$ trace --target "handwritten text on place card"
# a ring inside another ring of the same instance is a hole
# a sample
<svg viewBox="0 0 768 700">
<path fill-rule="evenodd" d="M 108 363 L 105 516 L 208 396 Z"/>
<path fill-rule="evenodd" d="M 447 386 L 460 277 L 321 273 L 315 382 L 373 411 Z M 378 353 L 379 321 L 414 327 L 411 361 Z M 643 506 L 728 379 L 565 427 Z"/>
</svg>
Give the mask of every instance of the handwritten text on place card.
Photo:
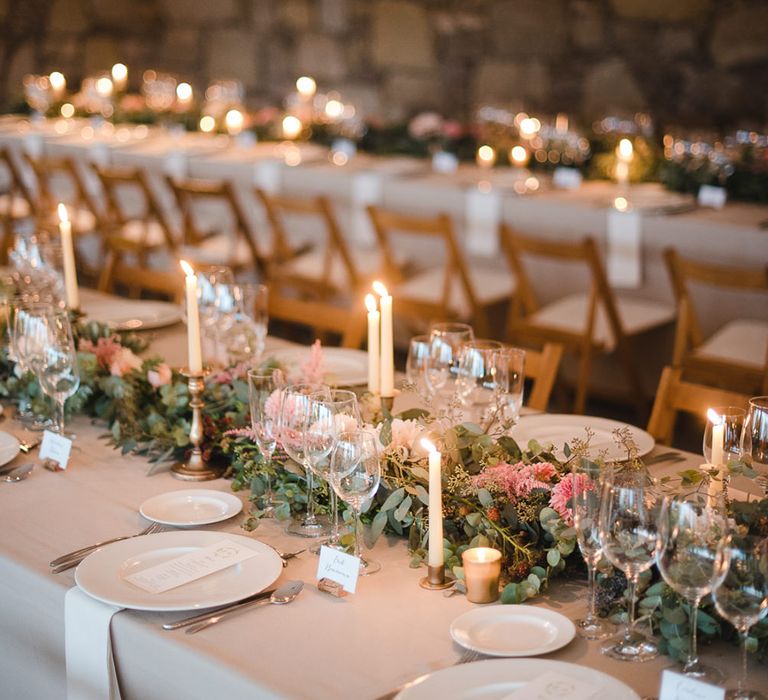
<svg viewBox="0 0 768 700">
<path fill-rule="evenodd" d="M 725 689 L 696 680 L 665 669 L 662 674 L 662 682 L 659 696 L 659 700 L 725 700 Z"/>
<path fill-rule="evenodd" d="M 72 440 L 47 430 L 43 433 L 43 437 L 39 451 L 39 456 L 41 460 L 50 459 L 58 463 L 61 469 L 66 469 L 70 455 L 72 444 Z"/>
<path fill-rule="evenodd" d="M 125 577 L 127 581 L 151 593 L 161 593 L 227 568 L 255 556 L 257 552 L 232 540 L 224 539 L 209 546 Z"/>
<path fill-rule="evenodd" d="M 360 559 L 326 546 L 321 546 L 317 574 L 317 579 L 328 578 L 342 585 L 345 591 L 354 594 L 360 570 Z"/>
<path fill-rule="evenodd" d="M 574 679 L 564 674 L 549 671 L 546 676 L 540 676 L 521 687 L 504 696 L 503 700 L 560 700 L 564 698 L 571 700 L 586 700 L 594 696 L 598 689 L 592 684 Z"/>
</svg>

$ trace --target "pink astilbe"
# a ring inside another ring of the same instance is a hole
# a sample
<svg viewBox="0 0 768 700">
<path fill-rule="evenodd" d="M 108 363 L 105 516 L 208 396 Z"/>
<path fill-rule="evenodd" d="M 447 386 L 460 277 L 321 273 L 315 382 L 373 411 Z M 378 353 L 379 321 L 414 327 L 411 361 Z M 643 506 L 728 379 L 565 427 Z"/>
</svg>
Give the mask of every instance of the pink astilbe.
<svg viewBox="0 0 768 700">
<path fill-rule="evenodd" d="M 310 349 L 310 353 L 308 358 L 301 366 L 301 383 L 318 384 L 323 383 L 324 371 L 324 362 L 321 343 L 317 338 Z"/>
<path fill-rule="evenodd" d="M 587 489 L 595 488 L 586 475 L 582 474 L 576 475 L 569 473 L 564 476 L 561 480 L 552 490 L 550 498 L 550 507 L 557 512 L 569 527 L 573 525 L 573 512 L 569 504 L 575 493 L 579 493 Z"/>
<path fill-rule="evenodd" d="M 255 443 L 257 437 L 252 427 L 247 427 L 234 429 L 230 429 L 224 432 L 224 436 L 242 437 L 246 437 Z"/>
<path fill-rule="evenodd" d="M 474 485 L 479 488 L 494 485 L 503 490 L 512 502 L 526 497 L 535 489 L 541 489 L 550 490 L 551 482 L 556 473 L 555 467 L 548 463 L 543 463 L 527 465 L 519 461 L 517 464 L 501 463 L 492 467 L 486 467 L 483 472 L 474 478 Z"/>
</svg>

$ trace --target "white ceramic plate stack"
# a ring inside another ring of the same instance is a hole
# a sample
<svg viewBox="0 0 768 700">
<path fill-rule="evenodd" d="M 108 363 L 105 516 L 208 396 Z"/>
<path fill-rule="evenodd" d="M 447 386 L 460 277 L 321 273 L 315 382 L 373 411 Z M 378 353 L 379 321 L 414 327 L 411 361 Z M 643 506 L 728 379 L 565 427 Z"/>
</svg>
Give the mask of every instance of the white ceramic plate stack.
<svg viewBox="0 0 768 700">
<path fill-rule="evenodd" d="M 283 570 L 282 561 L 275 551 L 266 545 L 251 538 L 227 533 L 187 530 L 160 533 L 127 539 L 106 546 L 87 557 L 78 567 L 75 573 L 75 581 L 84 592 L 99 601 L 125 608 L 149 611 L 188 611 L 229 604 L 260 592 L 277 580 Z M 125 577 L 225 540 L 235 540 L 239 545 L 255 550 L 256 556 L 204 577 L 158 594 L 150 593 L 126 581 Z"/>
<path fill-rule="evenodd" d="M 20 445 L 18 439 L 6 432 L 0 432 L 0 466 L 3 466 L 13 460 L 20 453 Z"/>
<path fill-rule="evenodd" d="M 594 457 L 605 451 L 607 461 L 621 461 L 627 458 L 626 452 L 614 441 L 613 431 L 618 428 L 628 427 L 638 447 L 639 457 L 651 452 L 656 444 L 653 437 L 645 431 L 618 421 L 597 417 L 562 414 L 539 414 L 521 417 L 518 423 L 508 433 L 524 450 L 530 440 L 535 439 L 542 447 L 553 443 L 555 456 L 563 458 L 563 445 L 570 442 L 575 438 L 585 439 L 585 428 L 589 428 L 595 433 L 590 442 L 589 454 Z"/>
</svg>

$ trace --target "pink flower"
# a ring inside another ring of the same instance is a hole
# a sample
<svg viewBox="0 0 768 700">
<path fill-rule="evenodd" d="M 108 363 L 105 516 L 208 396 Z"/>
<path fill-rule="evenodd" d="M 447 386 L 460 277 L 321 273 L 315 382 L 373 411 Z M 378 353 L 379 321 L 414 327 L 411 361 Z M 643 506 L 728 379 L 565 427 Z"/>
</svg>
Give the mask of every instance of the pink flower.
<svg viewBox="0 0 768 700">
<path fill-rule="evenodd" d="M 543 463 L 528 465 L 521 462 L 513 465 L 506 463 L 501 463 L 492 467 L 487 467 L 473 479 L 476 487 L 484 487 L 493 484 L 503 490 L 512 502 L 525 498 L 535 489 L 551 490 L 551 479 L 557 474 L 555 469 L 550 463 Z"/>
<path fill-rule="evenodd" d="M 579 493 L 586 489 L 593 488 L 586 475 L 583 474 L 577 475 L 570 473 L 564 476 L 561 480 L 552 490 L 550 500 L 550 507 L 558 513 L 568 527 L 573 526 L 573 512 L 569 504 L 575 492 Z"/>
<path fill-rule="evenodd" d="M 322 383 L 324 374 L 322 347 L 319 339 L 316 339 L 310 349 L 310 354 L 306 361 L 301 366 L 301 383 L 317 384 Z"/>
<path fill-rule="evenodd" d="M 413 117 L 408 126 L 408 131 L 411 137 L 418 140 L 424 140 L 435 137 L 440 136 L 443 129 L 443 118 L 438 114 L 434 112 L 424 112 Z"/>
<path fill-rule="evenodd" d="M 113 357 L 109 367 L 110 374 L 113 376 L 121 377 L 133 370 L 142 368 L 142 360 L 138 357 L 128 348 L 121 347 L 119 351 Z"/>
<path fill-rule="evenodd" d="M 153 369 L 147 371 L 147 379 L 153 388 L 157 389 L 170 383 L 172 378 L 172 369 L 165 363 L 160 363 Z"/>
</svg>

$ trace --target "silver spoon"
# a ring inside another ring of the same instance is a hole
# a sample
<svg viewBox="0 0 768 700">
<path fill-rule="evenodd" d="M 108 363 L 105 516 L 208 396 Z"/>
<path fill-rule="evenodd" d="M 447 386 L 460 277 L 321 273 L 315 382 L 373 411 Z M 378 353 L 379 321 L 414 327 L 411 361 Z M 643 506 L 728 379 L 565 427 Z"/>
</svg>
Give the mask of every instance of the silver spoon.
<svg viewBox="0 0 768 700">
<path fill-rule="evenodd" d="M 4 480 L 9 483 L 15 483 L 26 479 L 32 472 L 35 466 L 34 464 L 25 464 L 14 469 L 7 474 Z"/>
<path fill-rule="evenodd" d="M 290 581 L 274 591 L 269 598 L 259 599 L 231 609 L 214 614 L 208 618 L 194 625 L 187 627 L 186 634 L 193 634 L 206 628 L 216 624 L 229 614 L 253 607 L 266 604 L 274 604 L 281 605 L 290 603 L 296 598 L 303 588 L 304 584 L 302 581 Z"/>
</svg>

